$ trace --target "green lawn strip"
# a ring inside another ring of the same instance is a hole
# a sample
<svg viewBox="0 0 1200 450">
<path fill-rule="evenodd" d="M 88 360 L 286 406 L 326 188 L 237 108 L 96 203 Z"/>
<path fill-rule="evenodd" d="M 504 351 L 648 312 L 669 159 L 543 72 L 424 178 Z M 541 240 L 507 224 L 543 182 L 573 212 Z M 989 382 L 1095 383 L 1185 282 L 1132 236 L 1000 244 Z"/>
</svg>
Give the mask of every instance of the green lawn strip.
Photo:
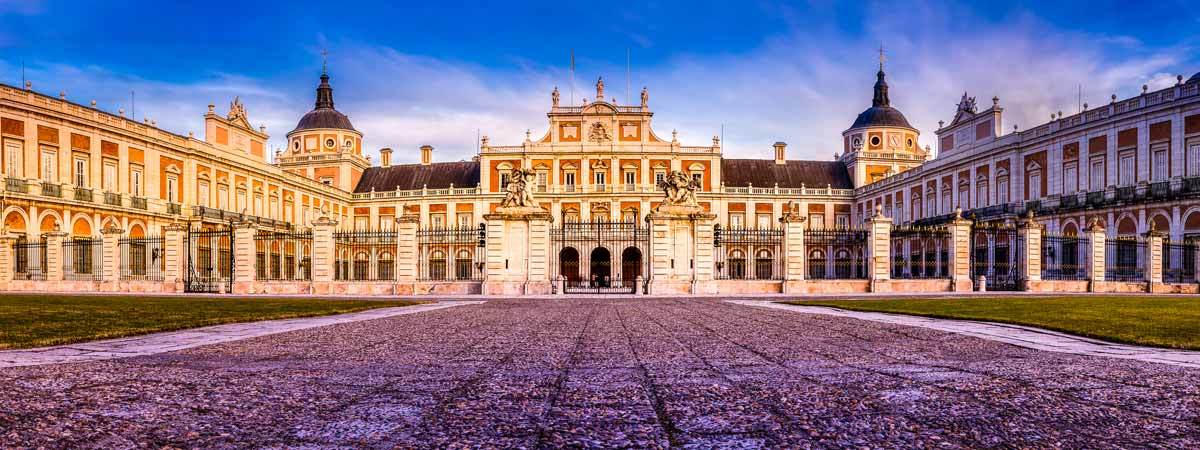
<svg viewBox="0 0 1200 450">
<path fill-rule="evenodd" d="M 792 301 L 787 304 L 836 307 L 849 310 L 894 313 L 940 318 L 977 320 L 1031 326 L 1115 342 L 1181 349 L 1200 350 L 1200 298 L 1189 297 L 1112 296 L 1031 297 L 912 298 L 820 301 Z"/>
<path fill-rule="evenodd" d="M 4 294 L 0 296 L 0 349 L 40 347 L 232 323 L 341 314 L 386 307 L 406 306 L 422 303 L 418 301 L 391 301 L 342 299 L 217 297 L 107 296 L 87 296 Z"/>
</svg>

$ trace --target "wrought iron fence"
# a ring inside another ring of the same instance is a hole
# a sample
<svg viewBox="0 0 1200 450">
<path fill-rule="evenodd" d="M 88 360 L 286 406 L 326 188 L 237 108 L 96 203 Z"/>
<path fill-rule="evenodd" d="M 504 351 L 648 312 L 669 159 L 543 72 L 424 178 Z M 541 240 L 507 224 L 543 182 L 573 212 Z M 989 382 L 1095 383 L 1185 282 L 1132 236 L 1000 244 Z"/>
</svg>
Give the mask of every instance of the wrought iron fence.
<svg viewBox="0 0 1200 450">
<path fill-rule="evenodd" d="M 1016 290 L 1020 288 L 1024 263 L 1023 240 L 1015 226 L 1008 224 L 990 224 L 984 223 L 974 225 L 970 235 L 971 261 L 971 280 L 977 284 L 982 279 L 987 290 Z"/>
<path fill-rule="evenodd" d="M 1146 245 L 1145 241 L 1135 237 L 1117 237 L 1106 240 L 1106 263 L 1105 280 L 1110 281 L 1135 282 L 1145 281 L 1145 268 L 1147 260 Z"/>
<path fill-rule="evenodd" d="M 120 280 L 155 281 L 163 281 L 165 268 L 165 243 L 163 237 L 139 237 L 137 238 L 123 238 L 119 240 L 120 264 Z"/>
<path fill-rule="evenodd" d="M 563 293 L 585 293 L 596 294 L 645 292 L 649 268 L 649 228 L 637 221 L 622 222 L 595 221 L 591 222 L 579 222 L 569 221 L 551 229 L 551 262 L 556 279 L 562 279 Z M 669 264 L 694 264 L 690 261 L 676 261 L 672 259 Z M 643 283 L 638 283 L 640 277 Z"/>
<path fill-rule="evenodd" d="M 485 245 L 486 236 L 484 224 L 477 227 L 436 227 L 419 229 L 417 233 L 418 245 L 418 280 L 427 281 L 483 281 L 483 267 L 482 250 Z"/>
<path fill-rule="evenodd" d="M 1045 280 L 1087 280 L 1091 256 L 1091 248 L 1089 239 L 1085 236 L 1044 234 L 1042 238 L 1041 256 L 1042 260 L 1041 271 L 1041 278 Z"/>
<path fill-rule="evenodd" d="M 747 228 L 737 227 L 723 228 L 716 224 L 714 228 L 714 278 L 720 280 L 735 279 L 780 280 L 784 278 L 782 246 L 783 230 L 771 228 Z"/>
<path fill-rule="evenodd" d="M 187 265 L 185 276 L 185 292 L 215 293 L 231 292 L 235 260 L 233 256 L 233 235 L 232 228 L 225 227 L 216 229 L 189 230 L 185 247 L 185 258 Z"/>
<path fill-rule="evenodd" d="M 397 240 L 395 231 L 363 231 L 334 232 L 335 250 L 335 279 L 342 281 L 393 281 L 395 277 L 395 257 L 397 249 Z"/>
<path fill-rule="evenodd" d="M 313 236 L 310 230 L 299 232 L 280 232 L 265 230 L 261 230 L 255 235 L 256 255 L 256 280 L 263 281 L 306 281 L 311 280 L 311 271 L 313 244 Z"/>
<path fill-rule="evenodd" d="M 949 278 L 950 232 L 946 227 L 894 227 L 891 231 L 892 279 L 918 279 Z"/>
<path fill-rule="evenodd" d="M 867 231 L 860 229 L 812 229 L 805 231 L 805 245 L 808 256 L 808 279 L 866 279 Z"/>
<path fill-rule="evenodd" d="M 1174 242 L 1167 241 L 1163 243 L 1162 254 L 1162 275 L 1164 283 L 1194 283 L 1198 281 L 1196 275 L 1196 263 L 1198 243 L 1194 241 Z"/>
<path fill-rule="evenodd" d="M 103 270 L 103 241 L 99 239 L 87 238 L 75 238 L 62 241 L 62 250 L 63 279 L 78 281 L 101 281 Z"/>
<path fill-rule="evenodd" d="M 19 280 L 34 280 L 38 281 L 45 280 L 48 269 L 47 264 L 47 247 L 45 241 L 27 241 L 23 236 L 13 244 L 14 266 L 14 279 Z"/>
</svg>

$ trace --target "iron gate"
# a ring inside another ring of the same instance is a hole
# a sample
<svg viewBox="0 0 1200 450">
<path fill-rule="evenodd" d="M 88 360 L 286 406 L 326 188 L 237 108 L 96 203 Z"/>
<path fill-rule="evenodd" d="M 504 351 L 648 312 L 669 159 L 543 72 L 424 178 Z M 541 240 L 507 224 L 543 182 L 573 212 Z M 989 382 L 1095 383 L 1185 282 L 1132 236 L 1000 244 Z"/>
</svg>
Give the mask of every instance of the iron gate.
<svg viewBox="0 0 1200 450">
<path fill-rule="evenodd" d="M 649 229 L 634 222 L 568 222 L 551 230 L 551 249 L 552 265 L 557 276 L 562 277 L 564 293 L 636 293 L 638 289 L 645 289 L 645 281 L 648 276 Z M 640 286 L 636 281 L 639 277 L 644 281 Z"/>
<path fill-rule="evenodd" d="M 1022 240 L 1016 226 L 1006 225 L 979 224 L 972 228 L 970 241 L 971 251 L 971 279 L 979 289 L 980 276 L 984 278 L 987 291 L 1010 291 L 1019 290 L 1022 279 L 1021 275 L 1024 261 Z"/>
<path fill-rule="evenodd" d="M 204 230 L 189 230 L 185 244 L 185 258 L 188 263 L 184 281 L 185 292 L 194 293 L 231 293 L 234 267 L 233 248 L 233 236 L 231 228 Z"/>
</svg>

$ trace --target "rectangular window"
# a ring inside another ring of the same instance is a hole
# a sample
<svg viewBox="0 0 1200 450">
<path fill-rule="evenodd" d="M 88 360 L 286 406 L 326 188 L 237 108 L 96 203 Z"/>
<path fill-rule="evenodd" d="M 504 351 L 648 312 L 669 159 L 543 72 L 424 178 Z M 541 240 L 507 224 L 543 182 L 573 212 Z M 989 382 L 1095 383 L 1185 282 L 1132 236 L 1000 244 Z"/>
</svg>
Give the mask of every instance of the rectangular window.
<svg viewBox="0 0 1200 450">
<path fill-rule="evenodd" d="M 209 205 L 209 183 L 206 181 L 199 181 L 197 191 L 197 204 L 201 206 L 207 207 L 211 205 Z"/>
<path fill-rule="evenodd" d="M 1104 189 L 1105 183 L 1105 177 L 1104 160 L 1102 156 L 1098 158 L 1093 158 L 1090 163 L 1089 180 L 1089 190 L 1094 191 L 1098 191 Z"/>
<path fill-rule="evenodd" d="M 253 214 L 258 216 L 262 216 L 262 212 L 263 200 L 262 196 L 259 194 L 254 195 Z"/>
<path fill-rule="evenodd" d="M 320 180 L 321 183 L 328 186 L 332 186 L 333 182 L 334 181 L 332 177 L 322 177 Z"/>
<path fill-rule="evenodd" d="M 606 183 L 606 172 L 595 172 L 595 184 L 598 185 L 605 185 Z"/>
<path fill-rule="evenodd" d="M 172 174 L 167 176 L 166 185 L 166 197 L 165 197 L 168 202 L 176 202 L 177 196 L 178 183 L 178 179 L 176 175 Z"/>
<path fill-rule="evenodd" d="M 369 230 L 370 226 L 369 221 L 369 216 L 356 216 L 355 219 L 355 230 Z"/>
<path fill-rule="evenodd" d="M 1190 142 L 1187 152 L 1187 176 L 1200 176 L 1200 142 Z"/>
<path fill-rule="evenodd" d="M 73 180 L 76 187 L 87 187 L 88 159 L 81 157 L 75 157 L 73 163 L 73 170 L 74 168 Z"/>
<path fill-rule="evenodd" d="M 850 216 L 845 214 L 840 214 L 835 216 L 835 225 L 839 228 L 845 228 L 849 227 L 850 221 Z"/>
<path fill-rule="evenodd" d="M 458 213 L 457 218 L 457 222 L 460 227 L 471 227 L 473 220 L 473 213 Z"/>
<path fill-rule="evenodd" d="M 986 182 L 977 181 L 976 188 L 976 207 L 984 207 L 988 206 L 988 187 Z"/>
<path fill-rule="evenodd" d="M 665 177 L 665 172 L 663 171 L 656 171 L 654 175 L 655 184 L 656 186 L 660 184 L 664 181 Z"/>
<path fill-rule="evenodd" d="M 445 226 L 445 215 L 440 213 L 436 214 L 430 214 L 430 222 L 433 227 L 438 228 Z"/>
<path fill-rule="evenodd" d="M 1078 168 L 1076 162 L 1072 161 L 1064 165 L 1063 174 L 1063 185 L 1062 192 L 1065 194 L 1073 193 L 1077 191 L 1078 183 Z"/>
<path fill-rule="evenodd" d="M 510 173 L 500 173 L 500 182 L 499 186 L 501 191 L 505 191 L 510 181 Z"/>
<path fill-rule="evenodd" d="M 574 186 L 576 183 L 576 172 L 568 172 L 564 174 L 564 184 L 568 186 Z"/>
<path fill-rule="evenodd" d="M 277 197 L 272 197 L 270 200 L 270 208 L 268 212 L 269 217 L 273 219 L 279 219 L 279 201 Z"/>
<path fill-rule="evenodd" d="M 771 228 L 772 225 L 771 214 L 757 214 L 757 227 L 761 229 Z"/>
<path fill-rule="evenodd" d="M 117 192 L 117 174 L 118 166 L 116 161 L 110 160 L 105 160 L 103 166 L 102 174 L 103 180 L 102 179 L 104 191 L 112 192 Z"/>
<path fill-rule="evenodd" d="M 537 184 L 538 192 L 546 192 L 548 184 L 548 173 L 545 171 L 538 171 L 537 174 Z"/>
<path fill-rule="evenodd" d="M 21 177 L 23 172 L 23 142 L 18 140 L 4 139 L 4 172 L 7 176 L 14 177 Z"/>
<path fill-rule="evenodd" d="M 810 226 L 814 229 L 823 229 L 825 226 L 824 214 L 810 214 Z"/>
<path fill-rule="evenodd" d="M 1136 162 L 1136 156 L 1133 151 L 1125 151 L 1120 154 L 1118 162 L 1118 186 L 1126 186 L 1134 184 L 1136 179 L 1136 174 L 1135 170 Z"/>
<path fill-rule="evenodd" d="M 228 210 L 228 188 L 224 186 L 219 186 L 217 192 L 217 208 L 224 210 Z"/>
<path fill-rule="evenodd" d="M 1036 200 L 1041 198 L 1041 174 L 1039 169 L 1034 171 L 1030 172 L 1028 180 L 1029 181 L 1028 190 L 1029 195 L 1028 200 Z"/>
<path fill-rule="evenodd" d="M 636 175 L 635 171 L 630 170 L 624 173 L 625 184 L 631 186 L 637 184 Z"/>
<path fill-rule="evenodd" d="M 952 192 L 948 189 L 943 189 L 942 198 L 942 214 L 947 214 L 951 212 L 952 208 Z"/>
<path fill-rule="evenodd" d="M 1169 178 L 1169 154 L 1167 146 L 1165 143 L 1154 144 L 1151 149 L 1152 155 L 1152 172 L 1151 176 L 1153 181 L 1162 181 Z"/>
<path fill-rule="evenodd" d="M 57 182 L 57 160 L 56 151 L 44 146 L 41 152 L 41 168 L 40 172 L 42 181 Z"/>
<path fill-rule="evenodd" d="M 703 181 L 703 174 L 698 172 L 692 172 L 691 175 L 693 181 L 699 186 L 696 190 L 698 191 L 702 191 Z"/>
<path fill-rule="evenodd" d="M 247 195 L 246 191 L 238 189 L 236 196 L 236 205 L 235 203 L 236 212 L 240 213 L 247 208 Z"/>
<path fill-rule="evenodd" d="M 1007 204 L 1009 201 L 1009 182 L 1007 177 L 1003 177 L 997 181 L 997 204 Z"/>
<path fill-rule="evenodd" d="M 745 215 L 741 213 L 730 213 L 729 218 L 729 223 L 730 227 L 739 228 L 744 227 L 745 219 Z"/>
<path fill-rule="evenodd" d="M 135 196 L 139 196 L 143 195 L 142 187 L 143 173 L 141 166 L 131 166 L 130 171 L 130 193 Z"/>
</svg>

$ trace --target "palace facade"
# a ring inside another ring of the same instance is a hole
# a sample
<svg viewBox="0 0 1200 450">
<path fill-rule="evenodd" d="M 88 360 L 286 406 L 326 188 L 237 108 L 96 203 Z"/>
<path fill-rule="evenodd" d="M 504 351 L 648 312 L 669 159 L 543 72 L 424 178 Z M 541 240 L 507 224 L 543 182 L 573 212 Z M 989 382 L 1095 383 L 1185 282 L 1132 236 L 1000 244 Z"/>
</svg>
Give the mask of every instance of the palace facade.
<svg viewBox="0 0 1200 450">
<path fill-rule="evenodd" d="M 694 230 L 690 242 L 716 239 L 703 269 L 696 268 L 696 248 L 687 264 L 713 277 L 772 279 L 786 271 L 781 236 L 773 234 L 785 217 L 804 222 L 806 230 L 853 229 L 883 216 L 900 225 L 940 225 L 965 217 L 979 223 L 1013 223 L 1030 213 L 1052 233 L 1081 234 L 1092 223 L 1114 238 L 1162 230 L 1172 241 L 1200 235 L 1200 73 L 1166 88 L 1092 108 L 1027 129 L 1005 131 L 998 97 L 984 111 L 965 93 L 951 121 L 939 123 L 937 156 L 919 145 L 919 131 L 893 106 L 881 64 L 870 104 L 843 133 L 843 147 L 832 161 L 788 160 L 786 143 L 775 142 L 767 159 L 726 159 L 718 136 L 702 145 L 684 145 L 673 130 L 668 137 L 654 131 L 648 90 L 643 89 L 638 105 L 621 105 L 606 96 L 603 79 L 597 81 L 595 96 L 576 105 L 562 105 L 556 88 L 550 95 L 545 131 L 528 133 L 516 145 L 495 145 L 484 135 L 477 155 L 468 161 L 436 162 L 432 146 L 419 147 L 419 164 L 392 164 L 393 149 L 382 148 L 377 166 L 362 151 L 363 135 L 335 105 L 329 75 L 321 73 L 314 105 L 286 135 L 286 148 L 269 155 L 267 130 L 251 126 L 245 106 L 235 97 L 223 114 L 208 104 L 202 137 L 179 135 L 96 107 L 37 93 L 29 82 L 22 88 L 0 85 L 0 130 L 3 232 L 29 242 L 56 231 L 71 239 L 98 237 L 104 229 L 128 239 L 159 235 L 165 226 L 183 224 L 190 230 L 213 230 L 248 222 L 261 232 L 300 233 L 322 223 L 344 233 L 367 230 L 389 232 L 409 220 L 422 230 L 481 228 L 501 205 L 514 170 L 531 171 L 534 197 L 561 235 L 550 252 L 551 276 L 594 282 L 601 259 L 612 263 L 598 278 L 652 278 L 649 237 L 639 238 L 637 232 L 662 202 L 661 181 L 679 171 L 694 181 L 697 205 L 711 220 L 713 235 Z M 809 278 L 837 278 L 836 258 L 854 266 L 880 254 L 865 247 L 843 255 L 831 239 L 827 254 L 817 245 L 792 258 L 806 261 Z M 456 267 L 451 256 L 422 249 L 417 258 L 421 273 L 469 279 L 483 278 L 483 256 L 463 255 L 470 263 Z M 371 276 L 396 277 L 398 254 L 365 256 Z M 334 255 L 338 279 L 354 279 L 359 271 L 355 254 Z M 627 227 L 621 246 L 603 244 L 602 234 Z M 587 245 L 564 244 L 569 232 L 593 241 Z M 612 224 L 593 232 L 566 224 Z M 721 229 L 743 245 L 720 245 Z M 271 253 L 259 250 L 259 272 Z M 951 256 L 933 257 L 943 270 Z M 830 261 L 821 275 L 810 265 Z M 775 243 L 758 247 L 755 238 Z"/>
</svg>

